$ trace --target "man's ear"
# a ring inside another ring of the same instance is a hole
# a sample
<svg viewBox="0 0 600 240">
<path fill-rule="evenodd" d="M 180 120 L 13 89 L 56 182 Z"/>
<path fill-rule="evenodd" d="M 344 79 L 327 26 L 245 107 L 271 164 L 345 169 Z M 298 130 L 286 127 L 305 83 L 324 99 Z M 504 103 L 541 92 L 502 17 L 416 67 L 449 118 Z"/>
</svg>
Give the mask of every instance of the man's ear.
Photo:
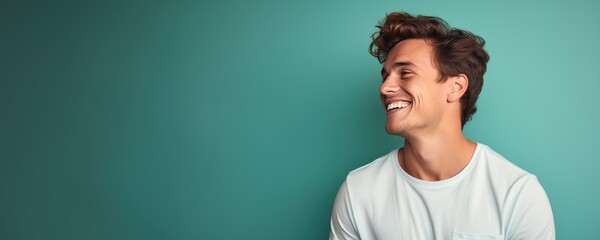
<svg viewBox="0 0 600 240">
<path fill-rule="evenodd" d="M 464 74 L 458 74 L 457 76 L 448 78 L 449 90 L 447 98 L 447 101 L 450 102 L 459 101 L 466 91 L 468 87 L 468 77 Z"/>
</svg>

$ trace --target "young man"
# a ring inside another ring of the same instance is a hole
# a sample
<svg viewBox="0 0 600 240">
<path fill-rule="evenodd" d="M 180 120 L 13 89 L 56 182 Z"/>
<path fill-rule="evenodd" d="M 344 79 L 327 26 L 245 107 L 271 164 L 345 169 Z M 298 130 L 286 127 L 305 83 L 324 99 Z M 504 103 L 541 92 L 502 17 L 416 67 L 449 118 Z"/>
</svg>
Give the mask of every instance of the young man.
<svg viewBox="0 0 600 240">
<path fill-rule="evenodd" d="M 547 196 L 535 176 L 519 168 L 488 147 L 465 138 L 461 129 L 476 111 L 475 103 L 481 90 L 489 56 L 483 48 L 485 40 L 467 31 L 449 28 L 446 22 L 436 17 L 414 16 L 404 13 L 392 13 L 387 16 L 374 36 L 369 51 L 383 63 L 380 93 L 383 106 L 387 113 L 386 132 L 405 138 L 405 146 L 349 173 L 338 192 L 332 213 L 330 239 L 360 239 L 364 240 L 409 239 L 555 239 L 553 215 Z"/>
</svg>

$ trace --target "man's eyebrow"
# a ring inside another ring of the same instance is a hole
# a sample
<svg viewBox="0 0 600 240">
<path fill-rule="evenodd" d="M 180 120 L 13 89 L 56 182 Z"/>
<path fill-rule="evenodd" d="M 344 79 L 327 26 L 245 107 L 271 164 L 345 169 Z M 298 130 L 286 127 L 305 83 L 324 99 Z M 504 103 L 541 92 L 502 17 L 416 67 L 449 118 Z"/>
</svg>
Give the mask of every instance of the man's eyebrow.
<svg viewBox="0 0 600 240">
<path fill-rule="evenodd" d="M 404 61 L 400 62 L 397 62 L 393 63 L 392 67 L 391 67 L 392 69 L 403 66 L 415 66 L 417 65 L 412 62 L 408 61 Z M 381 70 L 381 75 L 384 76 L 384 74 L 388 74 L 388 73 L 383 66 Z"/>
</svg>

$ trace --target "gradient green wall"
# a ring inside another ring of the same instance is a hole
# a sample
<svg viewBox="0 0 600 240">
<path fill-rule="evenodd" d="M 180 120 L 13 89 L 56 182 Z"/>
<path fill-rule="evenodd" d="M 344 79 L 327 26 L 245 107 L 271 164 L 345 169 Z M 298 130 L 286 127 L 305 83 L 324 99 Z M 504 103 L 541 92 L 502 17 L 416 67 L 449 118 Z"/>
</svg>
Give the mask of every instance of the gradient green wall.
<svg viewBox="0 0 600 240">
<path fill-rule="evenodd" d="M 4 1 L 0 5 L 0 239 L 326 239 L 332 202 L 346 174 L 401 145 L 402 139 L 385 135 L 384 113 L 378 100 L 379 63 L 366 52 L 374 26 L 387 12 L 399 10 L 442 17 L 454 26 L 470 30 L 485 38 L 491 58 L 477 113 L 465 129 L 466 136 L 490 146 L 520 166 L 538 176 L 553 205 L 558 239 L 589 239 L 600 234 L 597 220 L 600 215 L 599 161 L 600 83 L 599 66 L 600 44 L 600 4 L 588 2 L 556 1 L 486 3 L 482 1 L 251 1 L 41 1 Z"/>
</svg>

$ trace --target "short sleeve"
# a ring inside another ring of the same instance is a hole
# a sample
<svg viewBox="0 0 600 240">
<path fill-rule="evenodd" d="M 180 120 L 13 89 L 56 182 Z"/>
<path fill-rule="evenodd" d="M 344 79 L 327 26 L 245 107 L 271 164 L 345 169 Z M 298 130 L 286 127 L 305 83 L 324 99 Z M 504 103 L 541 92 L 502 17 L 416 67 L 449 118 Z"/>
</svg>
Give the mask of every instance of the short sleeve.
<svg viewBox="0 0 600 240">
<path fill-rule="evenodd" d="M 331 218 L 330 224 L 331 230 L 329 239 L 332 240 L 360 239 L 356 227 L 348 188 L 347 181 L 344 181 L 339 190 L 336 197 L 333 208 Z"/>
<path fill-rule="evenodd" d="M 553 216 L 550 203 L 544 190 L 535 176 L 530 176 L 527 179 L 518 195 L 507 231 L 507 239 L 522 240 L 545 240 L 555 240 L 555 228 Z"/>
</svg>

